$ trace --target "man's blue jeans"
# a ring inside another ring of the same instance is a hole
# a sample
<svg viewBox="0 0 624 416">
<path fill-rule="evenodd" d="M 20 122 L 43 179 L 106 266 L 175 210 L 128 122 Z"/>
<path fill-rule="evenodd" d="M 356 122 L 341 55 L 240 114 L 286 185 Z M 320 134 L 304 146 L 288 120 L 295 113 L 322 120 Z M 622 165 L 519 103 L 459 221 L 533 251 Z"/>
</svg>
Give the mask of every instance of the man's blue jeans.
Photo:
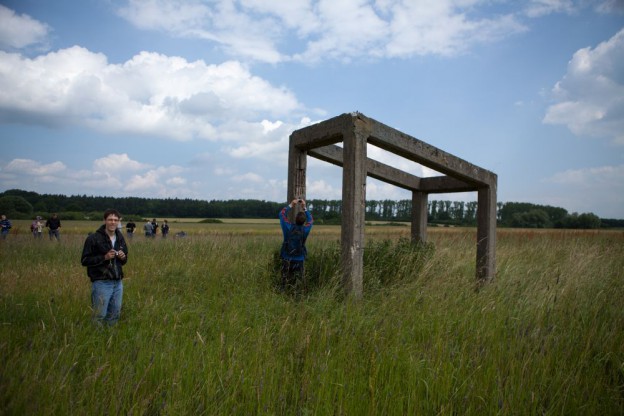
<svg viewBox="0 0 624 416">
<path fill-rule="evenodd" d="M 50 229 L 49 232 L 49 236 L 50 240 L 53 240 L 54 237 L 57 241 L 60 241 L 60 231 L 59 229 L 53 230 Z"/>
<path fill-rule="evenodd" d="M 111 325 L 115 324 L 119 319 L 121 310 L 123 293 L 123 285 L 122 280 L 97 280 L 92 283 L 92 291 L 91 295 L 93 312 L 93 319 L 99 323 L 105 323 Z"/>
</svg>

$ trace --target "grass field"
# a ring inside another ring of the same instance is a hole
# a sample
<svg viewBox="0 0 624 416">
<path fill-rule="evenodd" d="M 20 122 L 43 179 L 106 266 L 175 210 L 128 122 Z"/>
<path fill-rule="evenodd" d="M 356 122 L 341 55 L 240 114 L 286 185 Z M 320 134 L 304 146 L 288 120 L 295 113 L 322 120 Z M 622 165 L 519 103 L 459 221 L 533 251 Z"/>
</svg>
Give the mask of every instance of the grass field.
<svg viewBox="0 0 624 416">
<path fill-rule="evenodd" d="M 277 221 L 206 223 L 171 221 L 171 233 L 186 230 L 188 238 L 147 239 L 139 233 L 130 241 L 122 317 L 116 327 L 99 329 L 90 322 L 90 284 L 79 259 L 85 236 L 100 224 L 96 222 L 63 222 L 62 242 L 35 241 L 27 230 L 28 222 L 15 221 L 14 233 L 0 243 L 0 415 L 97 415 L 101 414 L 200 415 L 623 415 L 624 407 L 624 234 L 620 231 L 498 230 L 497 279 L 475 291 L 475 229 L 431 229 L 429 235 L 434 248 L 425 253 L 401 250 L 397 242 L 409 235 L 409 227 L 367 227 L 364 299 L 355 302 L 341 295 L 339 265 L 336 259 L 340 229 L 336 226 L 315 226 L 308 243 L 310 270 L 317 274 L 317 282 L 305 297 L 280 294 L 274 288 L 273 257 L 282 239 Z"/>
</svg>

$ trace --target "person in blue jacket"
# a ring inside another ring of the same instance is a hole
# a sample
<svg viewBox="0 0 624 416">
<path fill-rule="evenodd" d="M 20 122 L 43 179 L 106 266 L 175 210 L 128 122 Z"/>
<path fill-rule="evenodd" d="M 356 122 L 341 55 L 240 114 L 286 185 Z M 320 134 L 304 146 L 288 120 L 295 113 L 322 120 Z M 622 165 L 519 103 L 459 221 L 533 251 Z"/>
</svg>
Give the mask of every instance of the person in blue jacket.
<svg viewBox="0 0 624 416">
<path fill-rule="evenodd" d="M 5 215 L 1 215 L 0 218 L 0 234 L 2 239 L 6 239 L 6 238 L 9 233 L 12 226 L 11 222 L 9 221 Z"/>
<path fill-rule="evenodd" d="M 288 285 L 294 285 L 298 279 L 303 283 L 304 291 L 306 290 L 306 285 L 304 269 L 304 264 L 307 254 L 305 243 L 313 225 L 313 218 L 310 212 L 306 208 L 306 202 L 302 199 L 294 199 L 290 204 L 281 209 L 279 215 L 280 223 L 283 234 L 283 242 L 280 254 L 282 260 L 280 289 L 285 290 Z M 295 224 L 289 220 L 289 213 L 297 204 L 300 210 L 295 216 Z"/>
</svg>

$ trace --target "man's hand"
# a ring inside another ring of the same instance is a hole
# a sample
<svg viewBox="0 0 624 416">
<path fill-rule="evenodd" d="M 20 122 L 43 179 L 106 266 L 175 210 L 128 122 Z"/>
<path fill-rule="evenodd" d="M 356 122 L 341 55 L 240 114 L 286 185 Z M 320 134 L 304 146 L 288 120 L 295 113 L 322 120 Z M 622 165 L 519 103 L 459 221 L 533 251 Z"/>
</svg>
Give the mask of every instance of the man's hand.
<svg viewBox="0 0 624 416">
<path fill-rule="evenodd" d="M 293 199 L 290 204 L 291 208 L 293 208 L 298 204 L 300 204 L 304 210 L 306 206 L 305 200 L 303 199 Z"/>
</svg>

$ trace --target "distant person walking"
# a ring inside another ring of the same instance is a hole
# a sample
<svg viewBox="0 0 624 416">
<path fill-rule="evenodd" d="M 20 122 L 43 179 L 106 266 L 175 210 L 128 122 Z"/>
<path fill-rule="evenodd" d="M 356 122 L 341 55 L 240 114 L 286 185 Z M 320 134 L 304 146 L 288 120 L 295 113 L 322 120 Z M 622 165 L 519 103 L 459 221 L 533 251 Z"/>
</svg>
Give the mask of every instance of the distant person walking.
<svg viewBox="0 0 624 416">
<path fill-rule="evenodd" d="M 42 233 L 44 225 L 44 224 L 41 217 L 37 216 L 33 221 L 31 224 L 31 231 L 35 239 L 42 239 Z"/>
<path fill-rule="evenodd" d="M 7 219 L 6 214 L 5 216 L 4 214 L 0 216 L 0 234 L 2 239 L 5 240 L 7 237 L 12 226 L 11 222 Z"/>
<path fill-rule="evenodd" d="M 129 238 L 132 239 L 134 232 L 135 228 L 136 230 L 136 225 L 131 219 L 126 225 L 126 232 Z"/>
<path fill-rule="evenodd" d="M 304 292 L 307 290 L 307 283 L 305 277 L 304 263 L 307 255 L 307 251 L 305 244 L 313 225 L 313 219 L 311 214 L 306 208 L 305 200 L 301 199 L 294 199 L 291 203 L 283 208 L 279 214 L 280 223 L 283 234 L 283 241 L 280 256 L 282 260 L 280 289 L 283 291 L 289 286 L 295 285 L 298 280 L 303 284 Z M 295 215 L 295 224 L 291 223 L 288 217 L 291 210 L 298 205 L 301 210 Z"/>
<path fill-rule="evenodd" d="M 151 223 L 152 225 L 152 237 L 156 237 L 158 231 L 159 225 L 156 219 L 154 218 Z"/>
<path fill-rule="evenodd" d="M 51 218 L 49 218 L 46 222 L 45 226 L 50 230 L 48 231 L 50 240 L 53 240 L 54 238 L 58 241 L 60 241 L 60 234 L 61 222 L 56 213 L 54 213 Z"/>
<path fill-rule="evenodd" d="M 87 268 L 87 274 L 92 283 L 91 298 L 93 314 L 93 318 L 96 323 L 112 325 L 118 321 L 121 312 L 123 293 L 123 273 L 122 266 L 126 264 L 128 259 L 128 249 L 122 233 L 117 227 L 120 217 L 119 211 L 112 209 L 107 209 L 104 214 L 104 224 L 88 236 L 84 244 L 80 263 Z"/>
<path fill-rule="evenodd" d="M 168 222 L 167 220 L 165 220 L 164 219 L 163 224 L 161 227 L 162 238 L 166 238 L 169 232 L 169 227 Z"/>
<path fill-rule="evenodd" d="M 153 235 L 153 227 L 152 223 L 148 220 L 147 221 L 143 227 L 145 234 L 146 237 L 151 238 Z"/>
</svg>

